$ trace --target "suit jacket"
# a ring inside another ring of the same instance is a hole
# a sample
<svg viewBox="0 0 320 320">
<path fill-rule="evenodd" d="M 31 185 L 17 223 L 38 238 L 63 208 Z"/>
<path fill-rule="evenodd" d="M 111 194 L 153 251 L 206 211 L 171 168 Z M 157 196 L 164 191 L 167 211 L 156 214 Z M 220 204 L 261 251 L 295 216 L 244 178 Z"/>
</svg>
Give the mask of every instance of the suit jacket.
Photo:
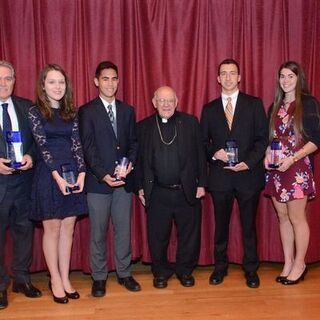
<svg viewBox="0 0 320 320">
<path fill-rule="evenodd" d="M 202 135 L 205 144 L 206 152 L 209 163 L 209 174 L 208 187 L 210 191 L 226 191 L 234 188 L 238 188 L 244 190 L 258 190 L 264 187 L 265 180 L 263 162 L 264 155 L 268 144 L 268 127 L 266 114 L 261 99 L 239 92 L 231 130 L 229 129 L 224 111 L 221 97 L 212 101 L 205 105 L 202 113 L 201 120 Z M 214 153 L 225 146 L 226 139 L 235 139 L 238 146 L 238 152 L 239 162 L 244 162 L 248 165 L 249 170 L 238 172 L 234 172 L 223 168 L 226 164 L 219 160 L 211 160 Z"/>
<path fill-rule="evenodd" d="M 193 116 L 180 112 L 176 112 L 176 121 L 178 145 L 178 153 L 180 172 L 180 178 L 186 198 L 190 204 L 195 204 L 198 200 L 196 197 L 197 186 L 206 186 L 206 165 L 204 149 L 202 144 L 200 128 L 198 120 Z M 145 194 L 146 206 L 148 208 L 151 193 L 154 183 L 154 175 L 152 163 L 153 151 L 153 139 L 154 135 L 157 130 L 156 121 L 156 113 L 138 123 L 139 158 L 136 174 L 137 189 L 143 189 Z"/>
<path fill-rule="evenodd" d="M 102 180 L 106 174 L 113 174 L 117 161 L 122 157 L 127 157 L 134 165 L 136 161 L 138 145 L 136 135 L 136 123 L 135 119 L 134 108 L 116 99 L 116 107 L 117 137 L 115 134 L 107 112 L 103 104 L 101 99 L 98 97 L 79 108 L 79 121 L 80 135 L 83 146 L 84 158 L 88 169 L 85 186 L 87 192 L 107 194 L 112 193 L 113 189 L 107 183 Z M 128 192 L 133 190 L 133 182 L 132 173 L 127 176 L 125 188 Z"/>
<path fill-rule="evenodd" d="M 34 162 L 35 159 L 35 145 L 31 130 L 30 129 L 28 121 L 28 111 L 32 103 L 31 101 L 20 97 L 11 96 L 17 117 L 19 128 L 22 134 L 23 153 L 30 155 Z M 8 179 L 15 179 L 17 183 L 21 189 L 22 194 L 25 194 L 26 190 L 31 190 L 33 171 L 31 168 L 30 170 L 22 171 L 19 173 L 11 175 L 4 175 L 0 174 L 0 203 L 2 201 L 6 191 L 7 186 L 10 180 Z M 6 144 L 5 137 L 1 128 L 0 129 L 0 157 L 6 158 Z"/>
</svg>

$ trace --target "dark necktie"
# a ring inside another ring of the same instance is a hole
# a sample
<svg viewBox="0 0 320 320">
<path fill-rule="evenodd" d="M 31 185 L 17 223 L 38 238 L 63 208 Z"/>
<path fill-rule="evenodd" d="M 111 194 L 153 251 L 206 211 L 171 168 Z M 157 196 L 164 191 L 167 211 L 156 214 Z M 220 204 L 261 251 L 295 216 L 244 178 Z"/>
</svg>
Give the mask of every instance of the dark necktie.
<svg viewBox="0 0 320 320">
<path fill-rule="evenodd" d="M 6 132 L 7 131 L 12 131 L 12 125 L 9 113 L 8 112 L 8 103 L 3 103 L 2 106 L 2 129 L 5 136 Z"/>
<path fill-rule="evenodd" d="M 117 135 L 117 131 L 116 126 L 114 114 L 112 109 L 112 105 L 108 105 L 107 107 L 107 111 L 111 124 L 116 135 Z"/>
</svg>

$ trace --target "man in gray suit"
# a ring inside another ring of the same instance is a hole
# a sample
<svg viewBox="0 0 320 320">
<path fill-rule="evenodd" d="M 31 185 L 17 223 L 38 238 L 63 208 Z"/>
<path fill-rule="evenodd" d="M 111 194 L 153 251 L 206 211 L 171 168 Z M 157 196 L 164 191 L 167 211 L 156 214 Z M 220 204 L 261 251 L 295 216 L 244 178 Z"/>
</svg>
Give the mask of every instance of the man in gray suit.
<svg viewBox="0 0 320 320">
<path fill-rule="evenodd" d="M 32 181 L 32 173 L 34 150 L 34 141 L 28 124 L 27 113 L 32 101 L 21 98 L 12 95 L 15 82 L 15 72 L 13 66 L 9 63 L 5 61 L 0 61 L 0 123 L 1 127 L 0 136 L 0 309 L 8 307 L 7 290 L 10 283 L 10 279 L 5 269 L 4 262 L 4 253 L 7 227 L 10 226 L 13 242 L 13 255 L 12 266 L 13 284 L 12 288 L 13 292 L 20 292 L 31 298 L 41 297 L 41 292 L 31 284 L 29 273 L 29 268 L 31 264 L 32 252 L 33 230 L 33 224 L 28 218 L 28 209 L 30 206 L 30 193 Z M 22 162 L 22 166 L 16 170 L 10 167 L 10 161 L 7 154 L 6 131 L 20 131 L 22 135 L 23 155 Z"/>
<path fill-rule="evenodd" d="M 131 275 L 130 267 L 131 261 L 131 238 L 130 234 L 131 222 L 131 211 L 133 182 L 130 174 L 137 155 L 136 121 L 133 107 L 115 99 L 119 81 L 117 66 L 108 61 L 103 61 L 97 67 L 94 82 L 99 91 L 99 96 L 82 107 L 79 112 L 80 126 L 80 132 L 83 145 L 84 155 L 88 170 L 86 178 L 86 187 L 89 210 L 90 226 L 90 264 L 93 278 L 92 293 L 94 297 L 104 296 L 107 276 L 106 249 L 106 231 L 110 216 L 113 222 L 115 239 L 115 260 L 118 282 L 130 291 L 137 291 L 141 290 L 140 286 Z M 116 179 L 114 175 L 118 167 L 117 162 L 124 157 L 128 158 L 129 164 L 123 177 L 125 181 Z"/>
</svg>

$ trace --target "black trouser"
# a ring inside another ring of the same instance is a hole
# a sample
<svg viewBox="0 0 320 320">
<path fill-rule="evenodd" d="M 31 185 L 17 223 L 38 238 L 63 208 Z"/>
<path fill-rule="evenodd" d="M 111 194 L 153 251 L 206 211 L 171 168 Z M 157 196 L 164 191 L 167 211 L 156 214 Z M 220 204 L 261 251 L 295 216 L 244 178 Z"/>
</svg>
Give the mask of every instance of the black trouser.
<svg viewBox="0 0 320 320">
<path fill-rule="evenodd" d="M 193 206 L 188 203 L 182 189 L 178 190 L 167 189 L 156 185 L 153 189 L 147 213 L 148 242 L 152 260 L 152 271 L 155 277 L 170 277 L 175 271 L 178 276 L 191 274 L 198 261 L 200 246 L 201 206 L 200 200 Z M 173 222 L 174 222 L 177 230 L 177 248 L 175 268 L 168 262 L 167 253 Z"/>
<path fill-rule="evenodd" d="M 10 283 L 10 279 L 4 267 L 4 257 L 6 237 L 6 230 L 9 225 L 10 227 L 13 245 L 12 272 L 14 280 L 19 283 L 28 282 L 30 281 L 29 270 L 31 264 L 32 256 L 33 228 L 33 223 L 28 218 L 31 204 L 30 195 L 30 185 L 25 185 L 19 176 L 9 176 L 6 194 L 0 204 L 0 291 L 6 290 Z"/>
<path fill-rule="evenodd" d="M 256 234 L 256 214 L 260 192 L 255 192 L 248 190 L 232 190 L 227 192 L 213 191 L 211 193 L 213 200 L 215 215 L 215 233 L 214 246 L 215 270 L 217 271 L 226 272 L 228 265 L 228 259 L 227 254 L 229 235 L 229 226 L 234 200 L 235 198 L 237 200 L 239 207 L 244 249 L 243 264 L 243 269 L 247 272 L 256 271 L 259 265 L 259 261 L 257 253 Z"/>
</svg>

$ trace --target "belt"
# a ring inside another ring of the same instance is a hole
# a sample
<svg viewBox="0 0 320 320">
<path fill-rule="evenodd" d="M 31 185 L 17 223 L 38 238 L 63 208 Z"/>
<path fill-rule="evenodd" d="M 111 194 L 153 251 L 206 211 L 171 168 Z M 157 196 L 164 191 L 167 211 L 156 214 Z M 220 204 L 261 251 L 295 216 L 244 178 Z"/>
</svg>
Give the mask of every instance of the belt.
<svg viewBox="0 0 320 320">
<path fill-rule="evenodd" d="M 182 188 L 182 184 L 164 184 L 157 182 L 156 181 L 156 185 L 162 188 L 173 190 L 181 190 Z"/>
</svg>

